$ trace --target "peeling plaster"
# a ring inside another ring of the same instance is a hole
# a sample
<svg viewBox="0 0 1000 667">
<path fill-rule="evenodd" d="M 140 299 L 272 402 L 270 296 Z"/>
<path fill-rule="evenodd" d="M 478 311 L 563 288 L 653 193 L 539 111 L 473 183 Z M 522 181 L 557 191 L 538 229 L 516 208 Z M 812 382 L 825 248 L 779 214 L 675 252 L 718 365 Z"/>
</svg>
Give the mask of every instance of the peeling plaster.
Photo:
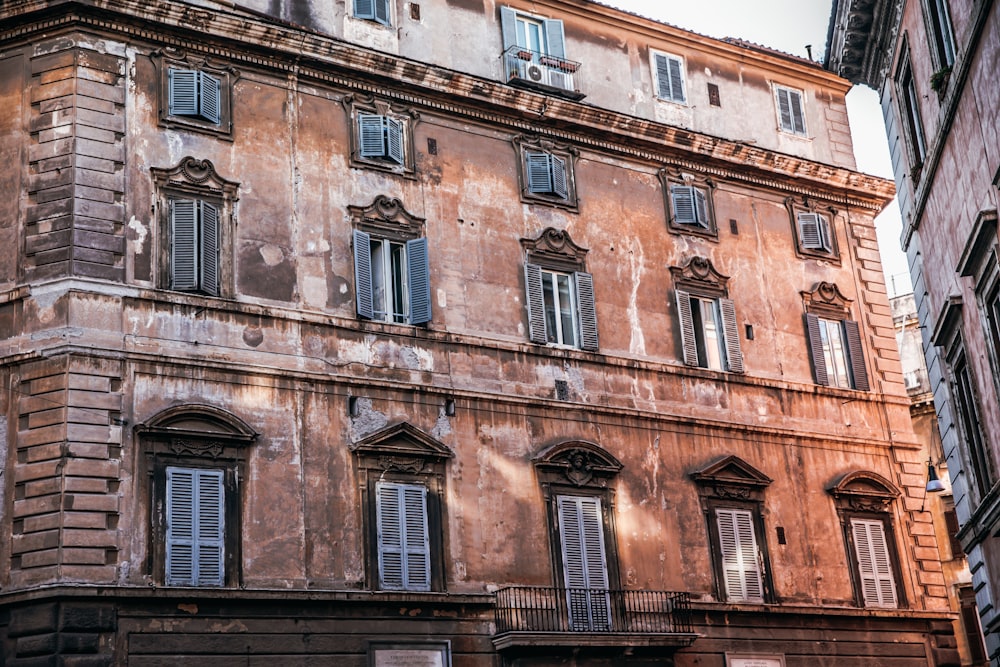
<svg viewBox="0 0 1000 667">
<path fill-rule="evenodd" d="M 133 215 L 129 221 L 128 226 L 135 234 L 136 238 L 132 242 L 134 255 L 142 255 L 144 246 L 148 233 L 148 228 Z"/>
<path fill-rule="evenodd" d="M 435 439 L 442 440 L 452 433 L 451 423 L 444 411 L 443 407 L 439 409 L 439 414 L 435 426 L 431 429 L 430 433 Z"/>
<path fill-rule="evenodd" d="M 388 417 L 382 412 L 373 409 L 371 399 L 367 398 L 359 397 L 356 400 L 357 416 L 351 418 L 351 436 L 352 442 L 356 442 L 369 434 L 377 431 L 385 427 L 388 423 Z"/>
<path fill-rule="evenodd" d="M 284 257 L 284 253 L 280 247 L 270 244 L 261 247 L 259 251 L 262 258 L 267 266 L 275 266 L 281 263 Z"/>
<path fill-rule="evenodd" d="M 632 286 L 627 307 L 627 312 L 631 334 L 629 348 L 630 354 L 641 355 L 646 355 L 645 345 L 638 305 L 638 294 L 642 276 L 645 271 L 644 266 L 644 252 L 640 241 L 634 237 L 629 240 L 632 247 L 628 248 L 628 262 L 630 273 L 630 282 Z"/>
</svg>

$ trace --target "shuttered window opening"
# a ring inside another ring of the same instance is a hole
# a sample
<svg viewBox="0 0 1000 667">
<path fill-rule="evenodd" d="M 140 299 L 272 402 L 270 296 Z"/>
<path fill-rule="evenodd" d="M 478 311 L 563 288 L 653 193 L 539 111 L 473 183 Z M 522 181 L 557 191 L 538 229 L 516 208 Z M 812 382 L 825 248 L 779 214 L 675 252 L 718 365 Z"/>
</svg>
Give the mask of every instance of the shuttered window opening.
<svg viewBox="0 0 1000 667">
<path fill-rule="evenodd" d="M 780 130 L 798 135 L 806 135 L 802 92 L 779 86 L 775 87 L 780 126 Z"/>
<path fill-rule="evenodd" d="M 167 585 L 184 586 L 221 586 L 225 584 L 224 502 L 223 471 L 169 467 L 166 470 L 166 556 L 165 577 Z"/>
<path fill-rule="evenodd" d="M 572 631 L 609 631 L 611 624 L 610 599 L 601 503 L 597 497 L 557 496 L 557 508 L 563 569 L 571 627 Z"/>
<path fill-rule="evenodd" d="M 747 509 L 715 509 L 717 528 L 719 535 L 721 566 L 725 596 L 728 601 L 751 602 L 764 602 L 764 589 L 760 554 L 756 539 L 753 514 Z"/>
<path fill-rule="evenodd" d="M 726 298 L 711 299 L 694 295 L 684 290 L 675 290 L 681 336 L 683 361 L 686 365 L 737 373 L 744 373 L 744 366 L 734 303 Z"/>
<path fill-rule="evenodd" d="M 538 265 L 525 262 L 526 301 L 528 306 L 529 338 L 534 343 L 562 345 L 595 351 L 599 348 L 592 274 L 581 272 L 559 272 L 545 269 Z"/>
<path fill-rule="evenodd" d="M 420 238 L 403 242 L 377 238 L 356 229 L 353 234 L 356 302 L 358 315 L 363 318 L 396 323 L 423 324 L 432 320 L 428 250 L 426 238 Z"/>
<path fill-rule="evenodd" d="M 354 0 L 354 14 L 355 18 L 365 19 L 377 22 L 386 26 L 390 26 L 390 19 L 389 0 Z"/>
<path fill-rule="evenodd" d="M 568 199 L 566 160 L 550 153 L 534 152 L 528 151 L 526 155 L 526 167 L 527 189 L 532 194 L 558 197 L 562 199 Z"/>
<path fill-rule="evenodd" d="M 221 123 L 221 80 L 207 73 L 197 70 L 168 68 L 168 111 L 170 115 L 200 118 L 217 125 Z"/>
<path fill-rule="evenodd" d="M 427 591 L 431 590 L 431 571 L 427 508 L 427 488 L 421 485 L 380 482 L 376 485 L 377 538 L 380 589 L 389 590 Z"/>
<path fill-rule="evenodd" d="M 864 606 L 873 607 L 896 608 L 898 604 L 895 580 L 891 563 L 884 523 L 880 520 L 852 518 L 850 522 Z"/>
<path fill-rule="evenodd" d="M 856 321 L 848 320 L 834 320 L 822 318 L 812 314 L 806 314 L 806 325 L 816 384 L 866 391 L 870 388 L 869 381 L 864 359 L 859 327 Z"/>
<path fill-rule="evenodd" d="M 694 186 L 670 185 L 673 220 L 675 224 L 695 226 L 707 230 L 712 228 L 706 192 Z"/>
<path fill-rule="evenodd" d="M 359 154 L 363 158 L 385 160 L 400 165 L 404 165 L 404 121 L 388 116 L 364 113 L 358 113 Z"/>
<path fill-rule="evenodd" d="M 667 100 L 685 105 L 686 101 L 683 60 L 674 56 L 654 52 L 655 73 L 657 86 L 657 96 L 661 99 Z"/>
<path fill-rule="evenodd" d="M 804 249 L 832 253 L 834 248 L 830 224 L 827 218 L 815 213 L 797 213 L 800 246 Z"/>
<path fill-rule="evenodd" d="M 199 292 L 216 296 L 220 294 L 220 247 L 219 208 L 203 200 L 181 199 L 170 199 L 169 204 L 170 236 L 170 288 L 174 290 Z"/>
<path fill-rule="evenodd" d="M 566 58 L 563 22 L 559 20 L 537 18 L 517 12 L 509 7 L 500 7 L 501 26 L 504 51 L 516 46 L 532 52 L 535 56 L 540 55 L 546 55 L 558 58 Z"/>
</svg>

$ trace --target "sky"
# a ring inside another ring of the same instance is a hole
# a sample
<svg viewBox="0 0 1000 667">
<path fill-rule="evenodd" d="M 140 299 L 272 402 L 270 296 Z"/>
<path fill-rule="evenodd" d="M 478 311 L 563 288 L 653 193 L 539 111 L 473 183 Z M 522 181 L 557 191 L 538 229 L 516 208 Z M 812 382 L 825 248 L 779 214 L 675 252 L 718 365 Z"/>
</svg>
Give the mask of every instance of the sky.
<svg viewBox="0 0 1000 667">
<path fill-rule="evenodd" d="M 803 57 L 810 57 L 806 45 L 811 45 L 813 60 L 823 61 L 832 0 L 697 0 L 693 2 L 678 0 L 599 0 L 603 3 L 712 37 L 736 37 Z M 877 93 L 865 86 L 856 86 L 846 97 L 858 171 L 892 179 L 891 163 Z M 899 246 L 901 223 L 898 206 L 893 202 L 875 221 L 889 296 L 911 292 L 905 256 Z"/>
</svg>

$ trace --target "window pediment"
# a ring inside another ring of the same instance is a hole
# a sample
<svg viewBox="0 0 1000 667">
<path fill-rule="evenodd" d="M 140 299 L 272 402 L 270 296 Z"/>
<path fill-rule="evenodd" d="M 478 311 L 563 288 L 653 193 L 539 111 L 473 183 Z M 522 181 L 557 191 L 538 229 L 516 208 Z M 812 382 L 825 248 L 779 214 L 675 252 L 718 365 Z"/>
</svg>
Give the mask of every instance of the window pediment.
<svg viewBox="0 0 1000 667">
<path fill-rule="evenodd" d="M 533 460 L 542 482 L 548 484 L 569 484 L 576 487 L 605 488 L 608 482 L 620 472 L 623 466 L 615 457 L 598 445 L 584 441 L 567 441 L 548 448 L 539 453 Z"/>
<path fill-rule="evenodd" d="M 422 237 L 425 219 L 414 215 L 406 210 L 401 200 L 383 195 L 379 195 L 367 206 L 347 206 L 356 229 L 397 240 L 408 240 Z"/>
<path fill-rule="evenodd" d="M 709 259 L 697 256 L 689 259 L 683 267 L 670 267 L 671 274 L 676 287 L 688 292 L 702 296 L 713 297 L 725 296 L 727 292 L 727 285 L 729 277 L 720 273 Z"/>
<path fill-rule="evenodd" d="M 577 271 L 584 271 L 586 255 L 590 251 L 574 243 L 568 231 L 548 227 L 542 232 L 537 239 L 521 239 L 520 243 L 525 250 L 527 261 L 558 270 Z"/>
<path fill-rule="evenodd" d="M 700 487 L 703 495 L 725 498 L 748 500 L 756 499 L 773 480 L 750 464 L 735 455 L 730 455 L 688 474 Z"/>
<path fill-rule="evenodd" d="M 819 316 L 829 317 L 835 319 L 843 319 L 849 316 L 851 300 L 842 294 L 836 284 L 828 282 L 820 282 L 810 291 L 802 291 L 801 294 L 806 311 Z"/>
<path fill-rule="evenodd" d="M 839 507 L 846 510 L 861 511 L 888 512 L 890 502 L 901 494 L 888 479 L 876 473 L 868 471 L 854 471 L 844 475 L 829 486 L 827 490 L 835 499 Z"/>
<path fill-rule="evenodd" d="M 154 167 L 150 169 L 155 185 L 159 188 L 165 188 L 201 194 L 211 193 L 234 200 L 239 187 L 239 183 L 222 178 L 217 172 L 212 162 L 207 159 L 200 160 L 191 156 L 185 156 L 175 167 L 163 169 Z"/>
<path fill-rule="evenodd" d="M 995 209 L 980 211 L 956 269 L 957 273 L 963 277 L 976 276 L 982 273 L 982 269 L 989 255 L 989 250 L 997 245 L 997 233 L 998 215 Z"/>
<path fill-rule="evenodd" d="M 446 445 L 420 429 L 406 422 L 399 422 L 369 435 L 349 447 L 358 457 L 363 468 L 403 472 L 415 474 L 430 472 L 454 456 L 452 450 Z"/>
</svg>

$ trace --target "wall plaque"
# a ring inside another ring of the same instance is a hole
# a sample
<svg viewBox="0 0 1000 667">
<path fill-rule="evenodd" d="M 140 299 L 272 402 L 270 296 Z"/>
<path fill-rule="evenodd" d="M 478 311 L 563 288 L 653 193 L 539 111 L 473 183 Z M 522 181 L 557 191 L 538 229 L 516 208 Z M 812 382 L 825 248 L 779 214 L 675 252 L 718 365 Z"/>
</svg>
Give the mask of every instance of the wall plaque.
<svg viewBox="0 0 1000 667">
<path fill-rule="evenodd" d="M 450 667 L 450 645 L 446 642 L 422 643 L 373 643 L 369 645 L 369 666 L 374 667 Z"/>
</svg>

